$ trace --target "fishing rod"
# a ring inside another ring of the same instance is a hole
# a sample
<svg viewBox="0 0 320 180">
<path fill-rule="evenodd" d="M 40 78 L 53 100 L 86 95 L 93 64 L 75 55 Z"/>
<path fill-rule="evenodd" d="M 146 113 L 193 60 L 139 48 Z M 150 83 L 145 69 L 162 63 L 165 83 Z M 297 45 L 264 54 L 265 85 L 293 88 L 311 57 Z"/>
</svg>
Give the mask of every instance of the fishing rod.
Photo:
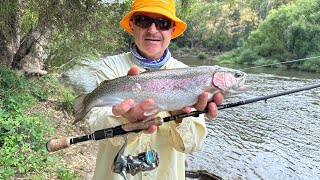
<svg viewBox="0 0 320 180">
<path fill-rule="evenodd" d="M 93 140 L 99 140 L 108 138 L 112 138 L 116 136 L 125 135 L 129 133 L 135 132 L 136 133 L 146 129 L 151 125 L 155 125 L 159 126 L 166 122 L 167 122 L 188 117 L 197 117 L 201 114 L 209 112 L 207 108 L 202 111 L 194 111 L 187 113 L 176 115 L 165 117 L 163 118 L 157 117 L 148 121 L 142 122 L 128 123 L 114 127 L 98 130 L 90 134 L 78 137 L 72 138 L 65 137 L 58 139 L 52 139 L 47 142 L 46 147 L 48 152 L 52 152 L 67 148 L 68 147 L 73 144 L 79 143 L 84 141 Z M 269 99 L 298 92 L 312 89 L 320 87 L 320 84 L 312 85 L 300 88 L 289 90 L 282 92 L 254 98 L 240 101 L 221 105 L 217 107 L 219 111 L 220 110 L 239 106 L 255 102 Z"/>
<path fill-rule="evenodd" d="M 268 67 L 278 65 L 286 64 L 296 62 L 304 61 L 312 59 L 316 59 L 320 58 L 320 56 L 315 56 L 313 57 L 304 58 L 300 59 L 290 60 L 282 62 L 275 63 L 262 65 L 254 66 L 246 68 L 238 69 L 241 70 L 246 70 L 258 68 L 263 67 Z"/>
</svg>

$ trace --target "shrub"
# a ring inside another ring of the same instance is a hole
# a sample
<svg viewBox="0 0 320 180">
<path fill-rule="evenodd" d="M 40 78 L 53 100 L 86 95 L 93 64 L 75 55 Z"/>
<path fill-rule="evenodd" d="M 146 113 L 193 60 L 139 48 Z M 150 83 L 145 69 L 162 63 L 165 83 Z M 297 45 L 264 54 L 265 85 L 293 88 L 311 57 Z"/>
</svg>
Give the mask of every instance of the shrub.
<svg viewBox="0 0 320 180">
<path fill-rule="evenodd" d="M 207 59 L 207 54 L 204 52 L 199 52 L 198 57 L 198 59 L 202 60 Z"/>
<path fill-rule="evenodd" d="M 251 65 L 257 60 L 261 58 L 252 50 L 250 49 L 244 49 L 240 54 L 238 58 L 236 58 L 236 62 L 242 64 Z"/>
<path fill-rule="evenodd" d="M 29 80 L 21 76 L 17 76 L 13 70 L 6 68 L 0 68 L 0 151 L 0 179 L 15 179 L 16 176 L 22 176 L 28 179 L 48 179 L 47 175 L 49 170 L 56 171 L 56 167 L 54 165 L 55 159 L 48 156 L 45 146 L 46 142 L 46 133 L 53 133 L 53 126 L 50 120 L 42 114 L 26 111 L 29 109 L 39 101 L 45 101 L 59 89 L 57 82 L 55 79 L 48 76 L 40 78 L 36 80 Z"/>
</svg>

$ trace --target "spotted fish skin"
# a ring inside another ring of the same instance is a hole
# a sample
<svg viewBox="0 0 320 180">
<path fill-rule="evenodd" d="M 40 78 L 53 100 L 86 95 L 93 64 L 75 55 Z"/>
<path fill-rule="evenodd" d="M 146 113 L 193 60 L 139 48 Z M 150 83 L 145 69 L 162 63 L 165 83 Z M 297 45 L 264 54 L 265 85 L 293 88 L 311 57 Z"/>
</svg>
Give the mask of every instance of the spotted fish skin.
<svg viewBox="0 0 320 180">
<path fill-rule="evenodd" d="M 247 74 L 238 70 L 228 68 L 224 68 L 216 66 L 200 66 L 196 67 L 192 67 L 173 69 L 150 71 L 144 72 L 137 75 L 120 77 L 115 79 L 103 81 L 98 87 L 88 94 L 83 94 L 79 96 L 74 100 L 73 105 L 75 116 L 75 123 L 83 119 L 88 112 L 94 107 L 109 106 L 114 106 L 122 102 L 127 99 L 133 99 L 135 103 L 139 103 L 145 99 L 150 98 L 154 100 L 155 106 L 153 110 L 146 114 L 153 114 L 162 111 L 172 111 L 181 109 L 185 107 L 194 105 L 197 101 L 200 94 L 204 92 L 208 92 L 210 100 L 215 93 L 220 92 L 225 95 L 240 93 L 249 89 L 244 84 Z"/>
</svg>

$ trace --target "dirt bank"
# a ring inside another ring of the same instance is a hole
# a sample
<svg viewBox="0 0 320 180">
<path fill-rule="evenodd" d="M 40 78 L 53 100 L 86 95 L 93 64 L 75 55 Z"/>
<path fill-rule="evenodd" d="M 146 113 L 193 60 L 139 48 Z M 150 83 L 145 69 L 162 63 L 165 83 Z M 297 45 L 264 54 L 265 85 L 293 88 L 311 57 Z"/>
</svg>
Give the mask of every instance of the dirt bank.
<svg viewBox="0 0 320 180">
<path fill-rule="evenodd" d="M 60 157 L 61 161 L 57 162 L 57 164 L 63 164 L 69 171 L 74 173 L 79 179 L 90 180 L 92 179 L 94 171 L 98 145 L 97 141 L 88 141 L 69 147 L 69 148 L 52 153 L 49 155 Z M 82 122 L 72 126 L 73 117 L 68 115 L 62 107 L 62 103 L 56 100 L 50 99 L 46 102 L 40 102 L 33 108 L 33 112 L 45 112 L 53 121 L 55 130 L 55 134 L 49 134 L 48 136 L 51 138 L 58 138 L 67 136 L 72 137 L 84 135 L 90 133 L 88 126 L 85 122 Z"/>
</svg>

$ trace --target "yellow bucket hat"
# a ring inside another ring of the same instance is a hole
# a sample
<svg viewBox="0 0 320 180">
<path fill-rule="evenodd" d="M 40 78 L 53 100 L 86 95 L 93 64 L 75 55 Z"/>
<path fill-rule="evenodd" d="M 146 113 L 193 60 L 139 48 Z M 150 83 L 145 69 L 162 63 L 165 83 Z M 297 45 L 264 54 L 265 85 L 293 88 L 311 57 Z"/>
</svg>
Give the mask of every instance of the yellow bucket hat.
<svg viewBox="0 0 320 180">
<path fill-rule="evenodd" d="M 185 30 L 187 26 L 185 22 L 184 22 L 176 16 L 176 9 L 174 0 L 135 0 L 131 7 L 131 11 L 126 14 L 120 22 L 120 23 L 124 29 L 125 29 L 131 34 L 133 33 L 129 25 L 129 22 L 132 16 L 135 12 L 147 12 L 159 14 L 163 15 L 170 19 L 174 21 L 176 26 L 171 38 L 173 39 L 181 35 Z"/>
</svg>

